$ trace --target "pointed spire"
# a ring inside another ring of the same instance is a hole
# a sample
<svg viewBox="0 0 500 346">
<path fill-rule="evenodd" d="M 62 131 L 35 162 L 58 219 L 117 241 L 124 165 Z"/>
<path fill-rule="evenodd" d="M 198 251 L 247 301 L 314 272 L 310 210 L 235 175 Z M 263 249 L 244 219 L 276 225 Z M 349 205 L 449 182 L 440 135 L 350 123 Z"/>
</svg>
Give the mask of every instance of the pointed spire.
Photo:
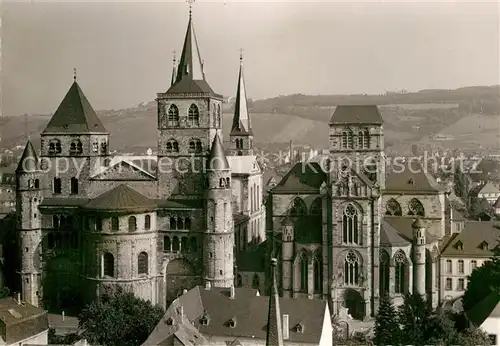
<svg viewBox="0 0 500 346">
<path fill-rule="evenodd" d="M 243 52 L 240 48 L 240 68 L 238 81 L 236 98 L 234 112 L 233 122 L 231 130 L 231 134 L 252 134 L 250 119 L 248 112 L 246 91 L 243 73 Z"/>
<path fill-rule="evenodd" d="M 74 68 L 73 75 L 74 82 L 78 81 L 77 80 L 77 75 L 76 68 Z"/>
<path fill-rule="evenodd" d="M 267 327 L 267 331 L 266 346 L 284 346 L 283 338 L 280 308 L 279 303 L 279 297 L 277 289 L 276 278 L 276 273 L 277 259 L 272 257 L 271 262 L 271 278 L 272 278 L 270 295 L 269 300 L 269 306 Z"/>
<path fill-rule="evenodd" d="M 35 150 L 30 140 L 28 140 L 25 148 L 16 170 L 17 173 L 28 173 L 33 172 L 37 170 L 39 166 L 38 162 L 38 158 Z"/>
<path fill-rule="evenodd" d="M 208 169 L 213 170 L 229 170 L 230 168 L 227 158 L 224 152 L 224 149 L 222 145 L 222 142 L 217 132 L 212 143 L 212 145 L 209 158 Z"/>
<path fill-rule="evenodd" d="M 203 73 L 202 62 L 192 20 L 191 8 L 193 1 L 189 1 L 190 8 L 188 25 L 185 38 L 182 52 L 179 61 L 177 71 L 176 84 L 185 78 L 193 80 L 206 80 Z"/>
<path fill-rule="evenodd" d="M 173 64 L 171 80 L 171 86 L 173 86 L 175 82 L 176 78 L 176 52 L 177 51 L 173 50 Z"/>
</svg>

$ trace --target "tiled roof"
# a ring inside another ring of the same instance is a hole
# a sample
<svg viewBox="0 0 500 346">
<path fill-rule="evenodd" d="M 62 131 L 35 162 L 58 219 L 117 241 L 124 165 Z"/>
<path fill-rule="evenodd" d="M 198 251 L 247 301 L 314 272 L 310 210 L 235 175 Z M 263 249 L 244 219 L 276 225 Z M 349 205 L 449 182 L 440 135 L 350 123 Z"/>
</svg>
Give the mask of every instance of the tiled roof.
<svg viewBox="0 0 500 346">
<path fill-rule="evenodd" d="M 272 190 L 272 193 L 319 193 L 322 183 L 326 181 L 326 175 L 321 166 L 317 163 L 313 162 L 314 163 L 296 163 L 290 170 Z"/>
<path fill-rule="evenodd" d="M 86 198 L 44 198 L 40 204 L 39 206 L 42 207 L 79 207 L 84 205 L 89 202 L 90 199 Z"/>
<path fill-rule="evenodd" d="M 102 124 L 90 103 L 77 83 L 74 82 L 46 127 L 42 133 L 58 132 L 67 133 L 84 133 L 95 132 L 106 133 L 106 130 Z"/>
<path fill-rule="evenodd" d="M 402 216 L 384 216 L 384 220 L 397 231 L 399 235 L 411 243 L 413 239 L 413 232 L 412 225 L 416 219 L 414 217 Z M 429 243 L 434 241 L 439 240 L 426 229 L 426 242 Z M 425 220 L 422 220 L 424 223 L 425 225 Z"/>
<path fill-rule="evenodd" d="M 492 292 L 480 302 L 471 309 L 466 312 L 467 317 L 476 327 L 480 327 L 487 318 L 500 318 L 500 296 L 497 292 Z"/>
<path fill-rule="evenodd" d="M 193 322 L 202 334 L 208 336 L 217 336 L 231 338 L 252 338 L 266 340 L 266 326 L 268 311 L 269 297 L 257 296 L 257 290 L 245 288 L 235 288 L 235 295 L 232 300 L 229 295 L 229 289 L 217 288 L 206 289 L 198 286 L 178 298 L 168 310 L 175 309 L 178 305 L 183 306 L 183 313 L 189 321 Z M 281 313 L 289 315 L 289 342 L 296 343 L 308 343 L 319 344 L 321 336 L 327 306 L 327 302 L 323 300 L 312 300 L 304 298 L 296 298 L 292 299 L 280 298 L 279 302 Z M 164 320 L 162 319 L 144 345 L 152 346 L 159 345 L 155 340 L 164 340 L 163 335 L 168 335 Z M 295 327 L 299 322 L 303 324 L 304 328 L 302 333 L 296 332 Z M 209 321 L 208 325 L 199 325 L 203 316 L 207 316 Z M 236 321 L 234 328 L 228 326 L 227 322 L 234 317 Z M 172 312 L 167 311 L 166 315 Z"/>
<path fill-rule="evenodd" d="M 387 167 L 385 192 L 389 194 L 392 193 L 402 193 L 425 194 L 439 194 L 440 188 L 433 177 L 425 171 L 420 163 L 412 162 L 411 166 L 397 167 Z"/>
<path fill-rule="evenodd" d="M 481 257 L 488 258 L 492 256 L 491 250 L 497 246 L 500 233 L 499 222 L 483 221 L 466 221 L 464 228 L 460 233 L 450 238 L 444 246 L 441 255 L 445 257 Z M 483 250 L 480 245 L 485 241 L 488 245 L 488 250 Z"/>
<path fill-rule="evenodd" d="M 36 171 L 39 167 L 38 156 L 37 158 L 36 152 L 30 140 L 28 140 L 28 141 L 22 155 L 16 170 L 16 172 L 32 172 Z"/>
<path fill-rule="evenodd" d="M 330 120 L 330 124 L 374 124 L 381 125 L 383 124 L 383 120 L 379 111 L 378 107 L 375 105 L 340 105 L 336 107 L 336 108 Z"/>
<path fill-rule="evenodd" d="M 93 199 L 90 202 L 83 206 L 86 209 L 100 211 L 112 211 L 143 212 L 156 209 L 157 206 L 156 201 L 148 198 L 126 185 L 122 184 L 108 191 Z"/>
<path fill-rule="evenodd" d="M 400 235 L 399 231 L 384 219 L 381 224 L 380 241 L 380 246 L 393 246 L 398 247 L 411 245 L 411 242 L 407 239 Z"/>
</svg>

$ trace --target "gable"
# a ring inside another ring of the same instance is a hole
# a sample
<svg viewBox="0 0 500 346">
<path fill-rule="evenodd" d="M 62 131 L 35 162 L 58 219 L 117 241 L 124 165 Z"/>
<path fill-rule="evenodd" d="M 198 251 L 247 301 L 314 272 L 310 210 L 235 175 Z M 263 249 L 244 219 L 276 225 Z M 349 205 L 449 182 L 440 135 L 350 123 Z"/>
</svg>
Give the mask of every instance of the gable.
<svg viewBox="0 0 500 346">
<path fill-rule="evenodd" d="M 92 178 L 92 180 L 99 180 L 126 181 L 153 181 L 156 179 L 155 176 L 150 173 L 133 164 L 126 161 L 121 161 L 99 173 Z"/>
</svg>

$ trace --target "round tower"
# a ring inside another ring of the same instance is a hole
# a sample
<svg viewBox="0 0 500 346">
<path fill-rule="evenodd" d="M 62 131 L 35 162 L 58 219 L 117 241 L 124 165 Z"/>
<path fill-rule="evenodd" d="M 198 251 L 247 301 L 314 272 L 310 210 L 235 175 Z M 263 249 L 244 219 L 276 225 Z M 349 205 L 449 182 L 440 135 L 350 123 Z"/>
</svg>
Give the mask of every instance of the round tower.
<svg viewBox="0 0 500 346">
<path fill-rule="evenodd" d="M 19 236 L 20 268 L 22 299 L 27 302 L 35 306 L 39 306 L 39 297 L 41 297 L 39 290 L 41 283 L 41 265 L 40 256 L 42 236 L 41 227 L 41 215 L 39 214 L 38 207 L 42 199 L 41 186 L 41 173 L 38 158 L 32 144 L 29 140 L 16 170 L 16 178 L 17 182 L 16 193 L 16 204 L 17 222 L 16 226 Z"/>
<path fill-rule="evenodd" d="M 281 267 L 282 278 L 283 296 L 290 298 L 292 297 L 293 288 L 292 281 L 294 248 L 294 226 L 292 220 L 287 217 L 283 220 L 282 227 L 282 242 L 281 261 L 282 269 Z"/>
<path fill-rule="evenodd" d="M 210 155 L 206 166 L 207 170 L 206 214 L 207 220 L 206 224 L 207 228 L 204 236 L 203 247 L 203 259 L 205 274 L 204 279 L 205 283 L 210 282 L 211 286 L 216 287 L 231 287 L 234 279 L 234 260 L 233 256 L 234 236 L 233 222 L 231 202 L 231 173 L 229 164 L 225 155 L 219 135 L 217 133 L 212 144 Z"/>
<path fill-rule="evenodd" d="M 413 272 L 414 294 L 421 294 L 425 299 L 425 295 L 426 269 L 425 267 L 426 263 L 426 249 L 425 226 L 423 222 L 419 217 L 412 223 L 413 237 Z"/>
</svg>

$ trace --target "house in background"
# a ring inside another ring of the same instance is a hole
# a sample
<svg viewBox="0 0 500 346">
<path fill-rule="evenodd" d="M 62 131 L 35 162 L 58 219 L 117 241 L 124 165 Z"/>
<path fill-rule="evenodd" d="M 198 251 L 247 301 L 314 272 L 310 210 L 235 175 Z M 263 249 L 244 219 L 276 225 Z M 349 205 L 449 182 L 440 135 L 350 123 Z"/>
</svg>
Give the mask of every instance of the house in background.
<svg viewBox="0 0 500 346">
<path fill-rule="evenodd" d="M 471 190 L 470 195 L 471 198 L 486 199 L 490 204 L 494 204 L 500 196 L 500 190 L 496 185 L 489 181 L 481 184 L 477 186 Z"/>
<path fill-rule="evenodd" d="M 495 346 L 500 344 L 500 296 L 496 293 L 491 293 L 479 303 L 470 310 L 466 312 L 467 317 L 470 323 L 488 333 L 490 340 L 490 345 Z"/>
</svg>

